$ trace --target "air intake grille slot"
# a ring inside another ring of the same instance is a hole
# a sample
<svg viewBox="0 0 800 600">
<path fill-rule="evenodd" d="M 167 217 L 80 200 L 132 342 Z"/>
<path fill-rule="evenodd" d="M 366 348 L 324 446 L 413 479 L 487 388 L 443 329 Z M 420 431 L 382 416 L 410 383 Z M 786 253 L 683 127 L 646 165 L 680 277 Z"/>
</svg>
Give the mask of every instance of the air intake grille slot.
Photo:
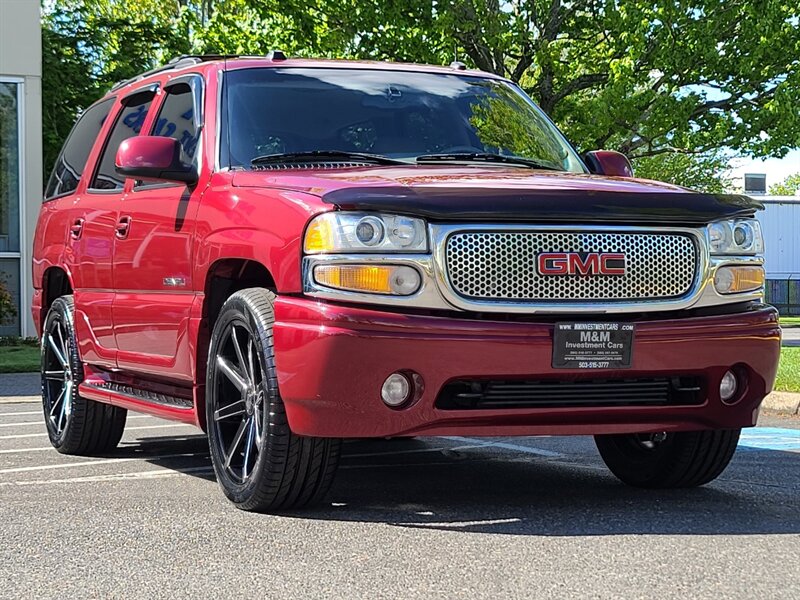
<svg viewBox="0 0 800 600">
<path fill-rule="evenodd" d="M 701 379 L 696 377 L 673 377 L 646 379 L 600 379 L 573 381 L 551 380 L 456 380 L 445 385 L 437 397 L 436 408 L 447 410 L 576 407 L 697 405 L 703 403 L 705 396 Z"/>
</svg>

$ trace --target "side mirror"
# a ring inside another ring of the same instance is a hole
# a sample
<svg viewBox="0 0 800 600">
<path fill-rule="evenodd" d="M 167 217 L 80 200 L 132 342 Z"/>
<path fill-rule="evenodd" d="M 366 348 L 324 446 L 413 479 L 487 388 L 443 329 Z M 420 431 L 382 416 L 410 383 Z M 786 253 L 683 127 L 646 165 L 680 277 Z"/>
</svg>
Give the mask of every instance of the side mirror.
<svg viewBox="0 0 800 600">
<path fill-rule="evenodd" d="M 615 151 L 600 150 L 588 152 L 583 157 L 591 173 L 619 177 L 633 177 L 634 173 L 631 163 L 625 155 Z"/>
<path fill-rule="evenodd" d="M 169 137 L 153 136 L 134 136 L 123 141 L 120 145 L 116 155 L 115 165 L 117 173 L 124 176 L 143 180 L 156 181 L 178 182 L 193 186 L 198 180 L 197 168 L 193 165 L 182 161 L 182 149 L 178 140 Z"/>
</svg>

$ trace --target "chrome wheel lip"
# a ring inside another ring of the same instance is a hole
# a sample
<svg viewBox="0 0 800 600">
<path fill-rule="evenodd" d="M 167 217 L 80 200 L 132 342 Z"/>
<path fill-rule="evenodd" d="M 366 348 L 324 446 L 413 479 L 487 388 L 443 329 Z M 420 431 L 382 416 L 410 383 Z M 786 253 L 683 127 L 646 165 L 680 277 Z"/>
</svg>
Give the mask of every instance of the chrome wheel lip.
<svg viewBox="0 0 800 600">
<path fill-rule="evenodd" d="M 263 450 L 264 408 L 265 393 L 263 389 L 264 376 L 251 328 L 244 320 L 234 319 L 227 325 L 212 361 L 213 374 L 212 405 L 210 415 L 220 461 L 219 467 L 225 477 L 238 486 L 246 485 L 250 479 Z"/>
<path fill-rule="evenodd" d="M 48 422 L 48 429 L 52 431 L 56 439 L 60 439 L 64 434 L 72 414 L 72 401 L 74 393 L 75 381 L 70 359 L 71 354 L 70 349 L 71 340 L 63 318 L 58 317 L 52 320 L 42 338 L 42 359 L 41 370 L 43 399 L 45 415 Z M 60 386 L 52 385 L 56 382 L 61 382 Z"/>
</svg>

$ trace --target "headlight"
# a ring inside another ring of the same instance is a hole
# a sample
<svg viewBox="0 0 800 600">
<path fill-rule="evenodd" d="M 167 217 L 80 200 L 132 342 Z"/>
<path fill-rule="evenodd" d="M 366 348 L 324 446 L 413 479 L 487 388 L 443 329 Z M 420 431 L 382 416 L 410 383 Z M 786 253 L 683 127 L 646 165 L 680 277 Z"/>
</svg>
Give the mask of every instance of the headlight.
<svg viewBox="0 0 800 600">
<path fill-rule="evenodd" d="M 428 252 L 428 246 L 425 220 L 396 215 L 359 213 L 355 212 L 328 212 L 314 218 L 307 228 L 304 241 L 304 251 L 308 254 L 335 253 L 386 252 Z"/>
<path fill-rule="evenodd" d="M 764 254 L 764 243 L 760 223 L 755 219 L 737 219 L 719 221 L 712 223 L 707 227 L 711 255 L 753 255 Z"/>
</svg>

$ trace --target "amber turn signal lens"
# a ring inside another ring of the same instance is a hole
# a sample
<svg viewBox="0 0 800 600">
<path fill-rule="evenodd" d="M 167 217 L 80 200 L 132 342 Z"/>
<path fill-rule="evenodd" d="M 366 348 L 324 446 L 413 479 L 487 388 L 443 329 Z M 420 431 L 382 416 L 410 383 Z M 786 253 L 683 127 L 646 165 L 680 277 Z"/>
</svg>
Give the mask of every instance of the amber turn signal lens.
<svg viewBox="0 0 800 600">
<path fill-rule="evenodd" d="M 350 291 L 384 294 L 401 295 L 411 295 L 419 289 L 421 281 L 420 276 L 416 269 L 407 266 L 387 265 L 374 266 L 370 265 L 316 265 L 313 272 L 314 279 L 318 284 L 332 288 Z"/>
<path fill-rule="evenodd" d="M 714 284 L 717 291 L 721 294 L 730 294 L 754 291 L 762 288 L 765 284 L 765 272 L 762 266 L 725 266 L 718 269 L 714 278 Z"/>
<path fill-rule="evenodd" d="M 306 232 L 304 243 L 304 249 L 305 253 L 309 254 L 325 252 L 333 249 L 335 244 L 333 228 L 329 220 L 322 219 L 318 219 L 311 222 Z"/>
</svg>

